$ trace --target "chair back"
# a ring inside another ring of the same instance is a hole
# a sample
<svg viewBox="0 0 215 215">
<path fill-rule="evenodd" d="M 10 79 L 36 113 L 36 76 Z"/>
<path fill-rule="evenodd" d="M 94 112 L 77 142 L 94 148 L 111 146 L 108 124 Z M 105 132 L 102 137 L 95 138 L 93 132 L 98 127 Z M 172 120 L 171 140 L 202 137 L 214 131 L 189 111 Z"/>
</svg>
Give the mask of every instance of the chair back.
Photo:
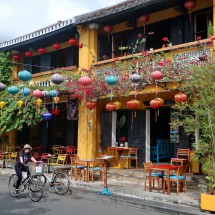
<svg viewBox="0 0 215 215">
<path fill-rule="evenodd" d="M 137 147 L 135 148 L 136 147 L 133 147 L 129 148 L 128 156 L 129 154 L 129 156 L 133 156 L 137 157 L 138 152 L 138 148 Z"/>
<path fill-rule="evenodd" d="M 177 176 L 181 176 L 181 175 L 185 176 L 186 174 L 186 172 L 188 165 L 180 165 L 177 171 Z"/>
<path fill-rule="evenodd" d="M 73 154 L 70 156 L 71 166 L 75 163 L 75 160 L 80 159 L 77 155 L 78 154 Z"/>
<path fill-rule="evenodd" d="M 42 153 L 41 158 L 40 160 L 43 161 L 48 161 L 49 157 L 48 158 L 49 153 Z"/>
<path fill-rule="evenodd" d="M 177 152 L 177 157 L 180 158 L 188 158 L 189 160 L 190 150 L 191 149 L 185 148 L 187 149 L 183 148 L 179 148 Z"/>
<path fill-rule="evenodd" d="M 116 150 L 116 148 L 114 147 L 107 147 L 107 151 L 108 155 L 110 155 L 115 156 Z"/>
<path fill-rule="evenodd" d="M 152 164 L 151 160 L 150 162 L 143 162 L 143 165 L 145 174 L 148 174 L 149 173 L 149 169 Z"/>
<path fill-rule="evenodd" d="M 10 155 L 10 159 L 15 160 L 16 160 L 18 153 L 19 152 L 12 152 Z"/>
<path fill-rule="evenodd" d="M 59 145 L 53 145 L 53 154 L 57 155 L 58 153 L 59 155 L 59 149 L 63 146 Z"/>
<path fill-rule="evenodd" d="M 76 154 L 76 150 L 77 150 L 75 146 L 67 146 L 66 151 L 66 153 L 67 155 L 72 154 Z"/>
<path fill-rule="evenodd" d="M 15 148 L 11 146 L 6 146 L 6 150 L 5 148 L 6 152 L 11 152 L 15 151 Z"/>
<path fill-rule="evenodd" d="M 66 161 L 66 155 L 64 154 L 59 154 L 57 158 L 57 164 L 59 164 L 64 165 Z"/>
</svg>

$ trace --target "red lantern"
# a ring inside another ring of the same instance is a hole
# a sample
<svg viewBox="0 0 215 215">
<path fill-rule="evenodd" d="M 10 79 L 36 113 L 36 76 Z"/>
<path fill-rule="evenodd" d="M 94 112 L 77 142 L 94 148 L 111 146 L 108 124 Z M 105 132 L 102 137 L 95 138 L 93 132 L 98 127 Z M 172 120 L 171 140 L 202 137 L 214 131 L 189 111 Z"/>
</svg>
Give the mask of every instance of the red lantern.
<svg viewBox="0 0 215 215">
<path fill-rule="evenodd" d="M 148 14 L 146 14 L 141 16 L 140 17 L 139 19 L 141 23 L 142 21 L 144 25 L 144 36 L 145 34 L 145 25 L 149 20 L 150 18 Z"/>
<path fill-rule="evenodd" d="M 108 33 L 108 44 L 109 42 L 109 33 L 113 30 L 113 26 L 109 25 L 105 26 L 104 27 L 104 31 Z"/>
<path fill-rule="evenodd" d="M 37 51 L 41 54 L 46 53 L 46 49 L 44 48 L 39 48 Z"/>
<path fill-rule="evenodd" d="M 13 59 L 17 61 L 20 60 L 21 56 L 18 54 L 14 54 L 13 57 Z"/>
<path fill-rule="evenodd" d="M 43 96 L 42 91 L 41 91 L 37 89 L 38 90 L 34 90 L 33 93 L 33 95 L 37 98 L 39 98 Z"/>
<path fill-rule="evenodd" d="M 183 93 L 181 92 L 177 94 L 174 96 L 175 101 L 178 102 L 186 102 L 187 100 L 187 96 Z"/>
<path fill-rule="evenodd" d="M 53 43 L 53 48 L 56 49 L 60 49 L 61 47 L 61 45 L 57 43 L 55 43 L 54 45 Z"/>
<path fill-rule="evenodd" d="M 127 107 L 132 110 L 132 109 L 136 109 L 139 105 L 140 102 L 137 100 L 135 99 L 127 102 Z"/>
<path fill-rule="evenodd" d="M 95 108 L 96 107 L 96 103 L 92 101 L 90 101 L 86 103 L 87 108 L 91 110 Z"/>
<path fill-rule="evenodd" d="M 91 84 L 92 80 L 87 76 L 83 76 L 79 79 L 79 83 L 83 85 L 83 86 L 87 86 L 87 85 Z"/>
<path fill-rule="evenodd" d="M 27 57 L 31 57 L 32 56 L 32 52 L 28 51 L 26 52 L 25 53 L 26 58 Z"/>
<path fill-rule="evenodd" d="M 56 116 L 60 114 L 60 110 L 58 109 L 53 109 L 51 112 L 52 115 Z"/>
<path fill-rule="evenodd" d="M 75 46 L 77 44 L 77 40 L 75 38 L 71 38 L 69 41 L 69 44 L 73 46 Z"/>
<path fill-rule="evenodd" d="M 109 103 L 106 105 L 106 109 L 109 111 L 115 111 L 116 109 L 116 105 L 113 103 Z"/>
<path fill-rule="evenodd" d="M 162 106 L 162 102 L 158 99 L 156 98 L 150 101 L 150 105 L 153 109 L 157 109 Z"/>
<path fill-rule="evenodd" d="M 162 73 L 160 71 L 156 70 L 157 71 L 153 71 L 151 74 L 151 77 L 155 79 L 156 80 L 162 79 L 163 77 Z"/>
<path fill-rule="evenodd" d="M 193 0 L 188 0 L 184 3 L 184 7 L 188 10 L 189 10 L 190 18 L 190 22 L 191 20 L 191 10 L 196 6 L 196 2 Z"/>
</svg>

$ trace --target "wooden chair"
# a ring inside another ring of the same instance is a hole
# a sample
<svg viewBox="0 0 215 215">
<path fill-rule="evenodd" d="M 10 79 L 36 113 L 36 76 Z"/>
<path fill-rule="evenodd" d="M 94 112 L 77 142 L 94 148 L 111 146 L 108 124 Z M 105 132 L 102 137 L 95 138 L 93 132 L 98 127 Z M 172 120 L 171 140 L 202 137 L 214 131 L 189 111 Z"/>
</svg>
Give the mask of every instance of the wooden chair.
<svg viewBox="0 0 215 215">
<path fill-rule="evenodd" d="M 74 175 L 75 162 L 78 158 L 79 161 L 80 158 L 76 155 L 78 154 L 74 154 L 70 155 L 70 157 L 71 169 L 69 175 L 70 173 L 70 177 L 72 180 L 72 175 Z"/>
<path fill-rule="evenodd" d="M 183 148 L 179 148 L 177 152 L 177 157 L 175 158 L 171 158 L 171 165 L 178 164 L 183 166 L 183 165 L 187 164 L 189 171 L 190 173 L 190 149 L 186 148 L 187 149 Z"/>
<path fill-rule="evenodd" d="M 128 149 L 130 150 L 129 151 L 127 156 L 120 156 L 120 161 L 118 162 L 120 162 L 125 159 L 126 161 L 127 159 L 127 167 L 129 170 L 130 166 L 130 162 L 131 160 L 135 160 L 136 162 L 136 169 L 138 169 L 138 148 L 132 147 Z"/>
<path fill-rule="evenodd" d="M 114 165 L 116 165 L 116 154 L 117 152 L 115 147 L 107 147 L 107 154 L 113 156 L 114 161 Z"/>
<path fill-rule="evenodd" d="M 177 196 L 179 193 L 179 185 L 184 184 L 184 191 L 187 192 L 186 176 L 186 172 L 187 168 L 188 165 L 180 165 L 178 169 L 176 175 L 170 175 L 170 185 L 172 190 L 172 183 L 175 182 L 177 187 L 176 189 L 177 191 Z M 163 192 L 165 191 L 167 179 L 167 176 L 163 176 L 164 180 L 163 181 Z"/>
<path fill-rule="evenodd" d="M 144 174 L 145 178 L 144 185 L 145 191 L 146 189 L 146 184 L 148 178 L 149 180 L 149 171 L 150 167 L 152 164 L 152 162 L 143 162 Z M 164 180 L 163 179 L 163 174 L 161 173 L 153 173 L 155 172 L 151 173 L 152 181 L 153 188 L 155 188 L 155 186 L 153 185 L 155 185 L 154 181 L 156 180 L 158 185 L 158 190 L 160 190 L 160 179 Z"/>
<path fill-rule="evenodd" d="M 68 159 L 69 161 L 70 156 L 77 153 L 77 148 L 74 146 L 67 146 L 66 149 L 66 166 L 68 163 Z M 70 160 L 71 162 L 71 159 Z"/>
<path fill-rule="evenodd" d="M 74 164 L 75 165 L 74 168 L 74 180 L 76 181 L 77 179 L 82 180 L 82 178 L 85 182 L 84 171 L 85 171 L 84 168 L 87 168 L 86 162 L 84 161 L 79 160 L 81 159 L 75 159 Z"/>
<path fill-rule="evenodd" d="M 102 178 L 103 174 L 102 162 L 103 163 L 101 160 L 95 160 L 91 166 L 89 167 L 89 171 L 90 177 L 92 180 L 92 184 L 94 181 L 94 175 L 99 174 L 99 178 L 101 182 L 103 178 L 103 176 Z M 87 168 L 84 168 L 84 176 L 86 181 L 87 174 L 86 176 L 87 171 Z"/>
</svg>

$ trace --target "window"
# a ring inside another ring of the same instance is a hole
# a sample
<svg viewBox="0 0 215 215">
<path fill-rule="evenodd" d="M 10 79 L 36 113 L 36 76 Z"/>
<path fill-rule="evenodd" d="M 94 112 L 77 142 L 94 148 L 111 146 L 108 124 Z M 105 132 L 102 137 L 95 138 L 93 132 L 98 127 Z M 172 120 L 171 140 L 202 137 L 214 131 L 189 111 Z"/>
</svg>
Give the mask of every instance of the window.
<svg viewBox="0 0 215 215">
<path fill-rule="evenodd" d="M 207 34 L 208 26 L 209 21 L 213 22 L 213 14 L 212 10 L 208 10 L 210 11 L 206 11 L 196 14 L 195 17 L 195 27 L 194 32 L 195 30 L 194 35 L 196 40 L 197 36 L 201 36 L 201 39 L 205 39 L 207 38 Z"/>
<path fill-rule="evenodd" d="M 126 33 L 121 33 L 123 34 L 118 34 L 113 36 L 113 56 L 111 57 L 120 57 L 125 55 L 126 53 L 127 55 L 129 50 L 127 49 L 121 50 L 118 48 L 123 47 L 127 47 L 128 45 L 128 34 Z"/>
</svg>

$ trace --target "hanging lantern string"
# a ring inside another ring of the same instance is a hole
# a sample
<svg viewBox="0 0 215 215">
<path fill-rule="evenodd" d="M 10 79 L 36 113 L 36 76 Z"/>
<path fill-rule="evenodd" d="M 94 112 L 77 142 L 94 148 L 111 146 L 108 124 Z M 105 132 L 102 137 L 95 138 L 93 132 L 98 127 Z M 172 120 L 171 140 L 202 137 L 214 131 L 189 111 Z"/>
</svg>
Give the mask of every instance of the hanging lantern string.
<svg viewBox="0 0 215 215">
<path fill-rule="evenodd" d="M 156 88 L 156 98 L 157 96 L 158 90 L 157 81 L 158 80 L 155 80 Z"/>
<path fill-rule="evenodd" d="M 33 65 L 33 64 L 24 64 L 24 63 L 19 63 L 19 62 L 9 62 L 13 64 L 23 65 L 25 69 L 26 66 L 40 67 L 39 68 L 55 69 L 54 67 L 40 66 L 39 65 Z M 56 69 L 57 69 L 57 68 Z"/>
</svg>

